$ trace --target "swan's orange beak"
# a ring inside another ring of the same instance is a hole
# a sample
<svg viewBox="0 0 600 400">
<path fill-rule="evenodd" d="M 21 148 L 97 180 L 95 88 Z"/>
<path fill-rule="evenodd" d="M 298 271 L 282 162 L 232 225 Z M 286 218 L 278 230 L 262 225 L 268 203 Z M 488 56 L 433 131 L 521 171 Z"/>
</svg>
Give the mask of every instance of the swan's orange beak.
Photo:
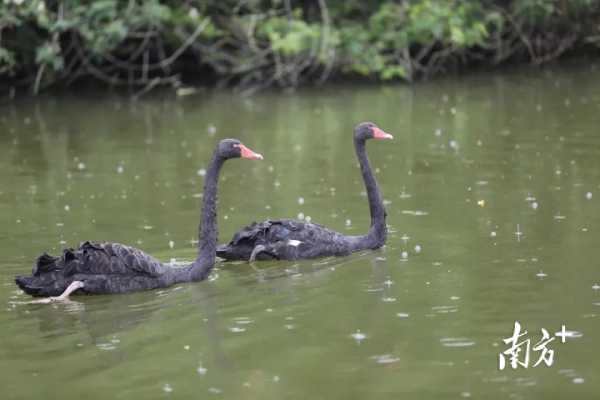
<svg viewBox="0 0 600 400">
<path fill-rule="evenodd" d="M 373 133 L 373 138 L 376 139 L 382 140 L 387 139 L 393 139 L 393 137 L 392 135 L 385 132 L 376 126 L 371 128 Z"/>
<path fill-rule="evenodd" d="M 255 160 L 263 160 L 263 156 L 260 154 L 253 151 L 244 145 L 239 143 L 238 147 L 240 148 L 241 152 L 241 157 L 243 158 Z"/>
</svg>

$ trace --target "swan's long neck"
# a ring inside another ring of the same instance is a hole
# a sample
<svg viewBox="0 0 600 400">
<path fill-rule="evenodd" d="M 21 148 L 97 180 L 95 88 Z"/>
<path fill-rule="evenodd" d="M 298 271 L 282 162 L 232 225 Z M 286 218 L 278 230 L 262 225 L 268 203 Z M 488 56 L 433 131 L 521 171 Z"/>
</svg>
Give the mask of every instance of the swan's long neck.
<svg viewBox="0 0 600 400">
<path fill-rule="evenodd" d="M 381 194 L 369 162 L 365 149 L 366 145 L 365 140 L 355 138 L 354 143 L 357 157 L 359 162 L 364 183 L 368 198 L 371 220 L 371 224 L 369 232 L 365 237 L 369 242 L 370 247 L 381 247 L 385 242 L 387 234 L 386 217 L 386 213 Z"/>
<path fill-rule="evenodd" d="M 216 150 L 205 175 L 202 206 L 199 229 L 199 236 L 198 253 L 195 261 L 187 267 L 179 268 L 175 271 L 175 280 L 180 282 L 191 281 L 197 281 L 206 279 L 213 267 L 215 262 L 217 241 L 218 237 L 217 216 L 217 199 L 218 179 L 220 170 L 225 160 L 217 155 Z"/>
</svg>

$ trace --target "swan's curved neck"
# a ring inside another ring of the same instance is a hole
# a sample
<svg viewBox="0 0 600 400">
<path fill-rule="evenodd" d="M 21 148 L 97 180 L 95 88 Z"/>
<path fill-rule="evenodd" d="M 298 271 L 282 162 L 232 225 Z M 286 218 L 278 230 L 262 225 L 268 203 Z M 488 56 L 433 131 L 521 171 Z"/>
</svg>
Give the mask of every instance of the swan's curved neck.
<svg viewBox="0 0 600 400">
<path fill-rule="evenodd" d="M 199 229 L 199 235 L 198 252 L 195 262 L 184 268 L 177 269 L 175 280 L 180 282 L 191 281 L 197 281 L 206 279 L 215 263 L 218 234 L 217 217 L 217 199 L 218 179 L 220 171 L 225 159 L 219 157 L 216 151 L 213 157 L 205 175 L 202 206 Z"/>
<path fill-rule="evenodd" d="M 367 238 L 374 241 L 373 245 L 379 247 L 385 243 L 387 233 L 386 220 L 386 213 L 381 194 L 376 180 L 370 165 L 366 152 L 366 141 L 354 138 L 354 143 L 357 157 L 359 162 L 364 183 L 368 198 L 371 220 L 371 226 Z"/>
</svg>

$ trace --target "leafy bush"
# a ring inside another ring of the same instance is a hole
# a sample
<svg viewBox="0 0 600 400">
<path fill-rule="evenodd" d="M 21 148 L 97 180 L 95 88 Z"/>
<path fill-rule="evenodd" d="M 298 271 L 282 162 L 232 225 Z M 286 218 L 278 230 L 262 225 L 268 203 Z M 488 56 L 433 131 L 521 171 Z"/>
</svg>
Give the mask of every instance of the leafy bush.
<svg viewBox="0 0 600 400">
<path fill-rule="evenodd" d="M 67 84 L 85 78 L 91 78 L 113 85 L 138 86 L 143 93 L 158 85 L 178 85 L 185 79 L 221 80 L 250 90 L 269 85 L 294 86 L 306 81 L 324 81 L 334 74 L 385 80 L 397 79 L 411 80 L 440 72 L 448 68 L 483 62 L 492 65 L 509 61 L 547 62 L 569 51 L 596 45 L 599 41 L 600 0 L 514 0 L 510 1 L 422 0 L 303 0 L 206 0 L 167 1 L 154 0 L 3 0 L 0 4 L 0 76 L 5 87 L 28 87 L 35 93 L 44 88 L 58 83 Z"/>
</svg>

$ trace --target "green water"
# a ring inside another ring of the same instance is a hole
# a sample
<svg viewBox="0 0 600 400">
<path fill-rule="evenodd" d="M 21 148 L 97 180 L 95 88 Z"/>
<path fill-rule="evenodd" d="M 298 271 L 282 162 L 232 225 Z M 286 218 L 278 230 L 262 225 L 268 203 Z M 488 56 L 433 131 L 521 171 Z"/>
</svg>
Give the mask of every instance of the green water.
<svg viewBox="0 0 600 400">
<path fill-rule="evenodd" d="M 5 399 L 209 398 L 246 399 L 466 399 L 596 399 L 600 390 L 600 140 L 600 72 L 590 62 L 566 67 L 456 77 L 413 86 L 367 86 L 312 88 L 291 94 L 263 93 L 251 98 L 208 92 L 180 99 L 160 94 L 136 103 L 115 95 L 57 96 L 17 102 L 0 108 L 0 398 Z M 29 272 L 34 258 L 43 251 L 55 252 L 86 239 L 118 241 L 138 247 L 164 260 L 192 260 L 203 172 L 216 140 L 234 136 L 266 157 L 262 162 L 236 160 L 226 163 L 220 184 L 219 225 L 221 242 L 228 240 L 237 228 L 256 219 L 303 216 L 351 235 L 365 231 L 370 218 L 351 142 L 353 124 L 370 119 L 395 136 L 393 141 L 368 143 L 368 151 L 387 204 L 390 233 L 385 248 L 344 258 L 291 262 L 217 264 L 210 281 L 176 286 L 167 290 L 109 296 L 77 297 L 69 304 L 35 304 L 14 285 L 13 276 Z M 515 320 L 520 322 L 534 346 L 546 328 L 552 335 L 564 326 L 572 333 L 563 344 L 558 337 L 547 346 L 554 351 L 554 365 L 532 367 L 541 354 L 532 350 L 529 368 L 499 370 L 499 353 L 510 347 L 501 340 L 511 336 Z"/>
</svg>

